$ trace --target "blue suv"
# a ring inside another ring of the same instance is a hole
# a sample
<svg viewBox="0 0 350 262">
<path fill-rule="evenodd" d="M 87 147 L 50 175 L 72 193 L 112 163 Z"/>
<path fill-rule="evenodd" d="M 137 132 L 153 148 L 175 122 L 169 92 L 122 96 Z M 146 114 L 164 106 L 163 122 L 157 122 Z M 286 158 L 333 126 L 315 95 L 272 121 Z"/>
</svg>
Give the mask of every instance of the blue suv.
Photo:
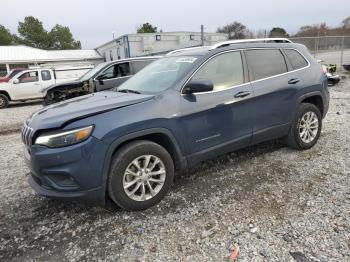
<svg viewBox="0 0 350 262">
<path fill-rule="evenodd" d="M 122 208 L 129 210 L 142 210 L 156 204 L 164 197 L 171 186 L 175 172 L 188 168 L 203 160 L 271 139 L 284 138 L 290 147 L 301 150 L 311 148 L 317 141 L 321 132 L 322 120 L 328 110 L 329 96 L 326 77 L 321 68 L 303 45 L 295 44 L 287 40 L 274 40 L 265 39 L 257 41 L 251 40 L 226 42 L 210 47 L 203 47 L 174 51 L 150 64 L 115 90 L 95 93 L 61 102 L 44 108 L 31 116 L 23 126 L 22 137 L 25 147 L 25 158 L 30 169 L 29 184 L 41 195 L 54 198 L 95 201 L 102 203 L 109 198 Z"/>
</svg>

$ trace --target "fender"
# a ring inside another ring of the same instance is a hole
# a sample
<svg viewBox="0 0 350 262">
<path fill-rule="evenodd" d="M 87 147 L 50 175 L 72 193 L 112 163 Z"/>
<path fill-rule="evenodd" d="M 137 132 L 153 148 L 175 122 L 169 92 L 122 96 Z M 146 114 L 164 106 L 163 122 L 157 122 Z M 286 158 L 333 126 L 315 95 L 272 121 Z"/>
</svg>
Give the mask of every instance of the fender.
<svg viewBox="0 0 350 262">
<path fill-rule="evenodd" d="M 322 98 L 322 102 L 324 105 L 324 99 L 323 94 L 319 91 L 315 91 L 307 93 L 306 93 L 298 97 L 298 105 L 305 99 L 309 97 L 316 96 L 320 96 Z"/>
<path fill-rule="evenodd" d="M 13 100 L 9 93 L 8 92 L 4 90 L 0 90 L 0 94 L 2 94 L 8 97 L 11 102 Z"/>
<path fill-rule="evenodd" d="M 298 108 L 302 101 L 307 98 L 315 96 L 320 96 L 322 101 L 324 111 L 323 113 L 323 117 L 325 116 L 328 110 L 328 105 L 329 104 L 325 103 L 324 93 L 323 95 L 321 91 L 315 91 L 307 93 L 306 93 L 298 97 L 296 105 L 294 109 L 293 115 L 295 115 Z"/>
<path fill-rule="evenodd" d="M 177 158 L 179 161 L 180 166 L 180 170 L 185 170 L 188 166 L 187 159 L 184 157 L 177 141 L 173 134 L 166 128 L 152 128 L 148 129 L 142 130 L 134 132 L 118 138 L 110 145 L 106 153 L 103 167 L 102 180 L 102 184 L 104 195 L 106 192 L 106 185 L 108 177 L 112 156 L 116 149 L 123 143 L 127 141 L 135 139 L 143 136 L 148 135 L 159 133 L 166 135 L 171 141 L 174 146 L 176 152 Z"/>
</svg>

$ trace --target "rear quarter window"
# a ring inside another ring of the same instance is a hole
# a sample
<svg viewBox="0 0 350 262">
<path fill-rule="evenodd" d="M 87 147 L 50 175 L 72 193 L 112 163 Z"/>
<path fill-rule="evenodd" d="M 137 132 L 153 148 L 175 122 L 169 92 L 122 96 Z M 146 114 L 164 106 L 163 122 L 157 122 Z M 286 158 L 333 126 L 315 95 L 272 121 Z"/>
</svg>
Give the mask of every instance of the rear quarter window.
<svg viewBox="0 0 350 262">
<path fill-rule="evenodd" d="M 249 68 L 250 76 L 251 80 L 253 81 L 273 76 L 287 72 L 287 68 L 285 60 L 280 50 L 276 49 L 257 49 L 255 50 L 247 50 L 246 55 Z"/>
<path fill-rule="evenodd" d="M 302 68 L 307 66 L 308 64 L 308 63 L 305 59 L 298 51 L 291 49 L 284 49 L 284 53 L 285 53 L 290 63 L 294 70 Z"/>
</svg>

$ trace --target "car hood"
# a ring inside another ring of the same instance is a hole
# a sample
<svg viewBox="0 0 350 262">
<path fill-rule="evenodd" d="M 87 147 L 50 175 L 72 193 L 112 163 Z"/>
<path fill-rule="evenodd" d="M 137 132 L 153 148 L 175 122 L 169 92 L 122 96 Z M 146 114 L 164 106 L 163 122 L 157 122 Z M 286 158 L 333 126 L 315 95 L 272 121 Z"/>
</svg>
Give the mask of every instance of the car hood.
<svg viewBox="0 0 350 262">
<path fill-rule="evenodd" d="M 124 93 L 109 91 L 103 91 L 71 99 L 45 107 L 32 115 L 30 119 L 26 120 L 28 125 L 35 130 L 44 129 L 56 128 L 64 126 L 64 125 L 73 121 L 109 111 L 128 106 L 144 102 L 153 98 L 155 95 L 149 95 Z"/>
</svg>

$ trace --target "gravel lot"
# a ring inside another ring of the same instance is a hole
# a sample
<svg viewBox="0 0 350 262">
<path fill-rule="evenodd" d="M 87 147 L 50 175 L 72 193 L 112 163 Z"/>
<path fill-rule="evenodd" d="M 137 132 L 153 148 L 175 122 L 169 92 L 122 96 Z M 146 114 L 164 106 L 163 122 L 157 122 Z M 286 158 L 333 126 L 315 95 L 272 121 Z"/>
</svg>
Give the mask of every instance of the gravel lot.
<svg viewBox="0 0 350 262">
<path fill-rule="evenodd" d="M 321 137 L 316 146 L 309 150 L 300 152 L 284 147 L 282 143 L 277 141 L 262 144 L 208 161 L 178 177 L 169 195 L 157 206 L 143 212 L 127 212 L 111 208 L 93 207 L 81 204 L 60 202 L 43 198 L 35 194 L 27 184 L 26 175 L 27 169 L 22 158 L 22 148 L 19 131 L 6 131 L 8 126 L 21 124 L 24 117 L 41 106 L 14 107 L 0 111 L 1 122 L 0 131 L 0 260 L 13 261 L 202 261 L 227 261 L 233 249 L 239 248 L 239 261 L 313 261 L 350 261 L 350 79 L 331 89 L 331 104 L 329 112 L 325 120 Z"/>
</svg>

